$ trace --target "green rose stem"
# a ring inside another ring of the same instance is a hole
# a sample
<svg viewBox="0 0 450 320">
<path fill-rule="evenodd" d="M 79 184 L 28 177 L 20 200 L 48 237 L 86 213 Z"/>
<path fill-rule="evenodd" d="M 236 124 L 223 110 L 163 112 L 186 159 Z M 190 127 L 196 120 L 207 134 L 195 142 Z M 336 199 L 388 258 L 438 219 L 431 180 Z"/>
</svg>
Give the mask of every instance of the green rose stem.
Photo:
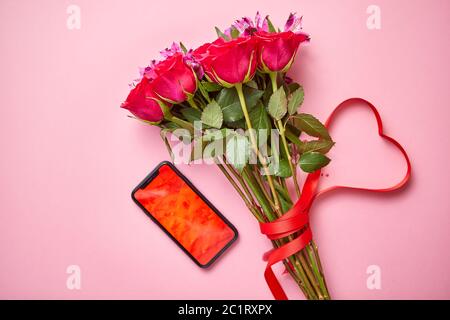
<svg viewBox="0 0 450 320">
<path fill-rule="evenodd" d="M 300 195 L 300 190 L 297 178 L 296 170 L 295 169 L 292 162 L 292 159 L 289 148 L 286 138 L 285 133 L 285 128 L 281 120 L 277 120 L 277 126 L 281 136 L 283 145 L 287 156 L 288 157 L 288 161 L 293 178 L 296 192 L 298 198 Z M 277 73 L 275 72 L 270 72 L 269 75 L 271 80 L 273 92 L 276 92 L 278 88 L 277 85 Z"/>
<path fill-rule="evenodd" d="M 235 180 L 233 179 L 227 170 L 221 163 L 217 163 L 217 165 L 236 190 L 244 201 L 247 207 L 252 213 L 259 222 L 264 222 L 264 220 L 260 213 L 256 208 L 250 201 L 249 199 L 239 187 Z"/>
<path fill-rule="evenodd" d="M 267 164 L 265 157 L 259 152 L 257 142 L 254 131 L 252 126 L 247 108 L 245 99 L 242 88 L 242 83 L 237 83 L 235 87 L 238 94 L 241 105 L 242 111 L 243 111 L 247 126 L 250 132 L 250 140 L 254 151 L 262 165 L 265 173 L 273 196 L 274 202 L 275 211 L 279 217 L 281 215 L 280 210 L 280 206 L 278 196 L 275 190 L 273 181 L 269 170 Z"/>
<path fill-rule="evenodd" d="M 268 221 L 274 221 L 277 217 L 273 214 L 273 210 L 262 191 L 264 187 L 259 184 L 255 178 L 251 170 L 246 166 L 242 172 L 242 176 L 249 186 L 256 198 L 260 204 L 263 210 L 266 215 Z M 294 277 L 294 279 L 300 279 L 301 280 L 296 282 L 298 283 L 305 296 L 313 299 L 315 295 L 314 291 L 310 285 L 303 270 L 295 260 L 293 256 L 288 259 L 294 267 L 299 276 Z M 283 240 L 272 240 L 274 247 L 279 247 L 283 245 Z M 288 271 L 293 272 L 288 264 L 284 261 L 286 267 Z"/>
<path fill-rule="evenodd" d="M 264 219 L 264 213 L 260 211 L 262 210 L 260 206 L 258 206 L 256 201 L 255 201 L 252 193 L 244 180 L 241 175 L 238 174 L 238 173 L 233 166 L 226 162 L 226 160 L 224 156 L 223 155 L 223 159 L 225 164 L 228 169 L 233 175 L 238 182 L 239 182 L 242 187 L 244 192 L 247 196 L 249 200 L 254 207 L 258 212 L 259 214 L 257 218 L 261 218 L 262 219 L 257 219 L 261 222 L 266 221 L 266 219 Z"/>
<path fill-rule="evenodd" d="M 326 300 L 330 299 L 327 286 L 325 280 L 325 279 L 319 257 L 318 256 L 318 250 L 317 246 L 313 240 L 312 240 L 310 245 L 307 246 L 307 248 L 310 259 L 314 273 L 319 282 L 319 285 Z"/>
<path fill-rule="evenodd" d="M 264 187 L 262 181 L 258 182 L 257 178 L 259 175 L 253 172 L 246 167 L 244 169 L 243 176 L 248 179 L 250 185 L 253 189 L 258 201 L 263 201 L 259 203 L 261 203 L 263 208 L 267 208 L 266 214 L 270 222 L 276 219 L 276 216 L 273 215 L 271 210 L 264 198 L 265 198 L 264 191 L 263 193 Z M 308 297 L 312 299 L 318 299 L 314 289 L 311 285 L 310 281 L 308 278 L 308 272 L 305 271 L 302 264 L 297 261 L 295 256 L 290 256 L 289 260 L 299 275 L 300 280 L 301 279 L 302 284 L 301 290 L 305 289 L 308 293 Z M 276 247 L 279 247 L 286 243 L 286 241 L 282 239 L 273 241 L 273 242 Z"/>
<path fill-rule="evenodd" d="M 247 165 L 243 170 L 242 175 L 244 179 L 248 184 L 259 203 L 260 203 L 263 210 L 266 215 L 268 221 L 273 221 L 278 217 L 274 215 L 271 206 L 263 192 L 264 186 L 258 183 L 258 181 L 255 177 L 259 174 L 253 174 L 252 170 L 250 170 Z M 310 299 L 317 299 L 317 295 L 312 287 L 302 266 L 296 259 L 294 256 L 288 258 L 294 268 L 299 275 L 293 279 L 301 279 L 297 282 L 307 298 Z M 271 241 L 275 247 L 279 247 L 286 243 L 283 239 Z M 285 266 L 290 273 L 293 272 L 288 264 L 284 261 Z"/>
<path fill-rule="evenodd" d="M 158 101 L 158 103 L 163 113 L 163 114 L 165 120 L 170 121 L 176 124 L 182 128 L 189 130 L 191 134 L 194 132 L 194 128 L 192 124 L 192 123 L 189 122 L 181 119 L 175 116 L 170 112 L 170 108 L 163 102 L 162 101 Z"/>
<path fill-rule="evenodd" d="M 191 132 L 193 132 L 194 127 L 193 126 L 191 123 L 181 119 L 175 116 L 170 116 L 172 117 L 165 117 L 165 119 L 170 121 L 178 125 L 183 128 L 188 130 Z"/>
<path fill-rule="evenodd" d="M 271 200 L 270 197 L 270 196 L 265 187 L 264 188 L 264 183 L 260 174 L 254 174 L 254 176 L 258 183 L 261 187 L 261 189 L 264 195 L 272 206 L 273 208 L 274 204 Z M 259 168 L 255 166 L 255 169 L 258 173 Z"/>
<path fill-rule="evenodd" d="M 259 203 L 260 203 L 264 213 L 266 214 L 267 220 L 272 221 L 277 218 L 272 213 L 273 211 L 263 191 L 264 190 L 264 186 L 258 182 L 256 178 L 259 174 L 253 174 L 252 170 L 246 166 L 243 171 L 242 175 L 244 179 L 248 184 Z M 294 272 L 286 260 L 282 261 L 285 267 L 297 283 L 304 294 L 308 299 L 317 299 L 317 297 L 307 278 L 305 273 L 301 265 L 295 260 L 294 256 L 290 256 L 289 260 L 297 273 Z M 282 240 L 273 240 L 272 243 L 274 247 L 279 247 L 286 243 Z"/>
<path fill-rule="evenodd" d="M 229 170 L 231 171 L 235 178 L 241 185 L 248 198 L 249 198 L 254 206 L 258 208 L 258 211 L 262 210 L 261 209 L 258 205 L 253 196 L 242 176 L 238 174 L 238 173 L 234 168 L 234 167 L 225 161 L 225 157 L 224 158 L 223 156 L 224 162 Z"/>
<path fill-rule="evenodd" d="M 310 264 L 313 271 L 315 278 L 310 273 L 309 267 L 306 269 L 312 282 L 316 285 L 316 280 L 318 280 L 318 284 L 323 295 L 319 295 L 320 298 L 328 299 L 330 298 L 328 292 L 325 282 L 318 254 L 318 250 L 316 244 L 312 239 L 311 243 L 306 246 L 311 264 Z M 297 196 L 300 197 L 300 191 L 295 168 L 293 166 L 292 159 L 290 154 L 288 145 L 285 134 L 284 126 L 280 120 L 277 121 L 277 126 L 280 132 L 280 136 L 282 137 L 282 142 L 286 152 L 293 177 L 294 183 L 296 190 Z M 274 92 L 278 89 L 277 82 L 277 73 L 272 71 L 269 75 L 271 80 L 273 92 Z M 306 258 L 306 254 L 303 250 L 299 255 L 300 262 L 304 265 L 308 265 Z"/>
<path fill-rule="evenodd" d="M 247 184 L 251 190 L 254 196 L 257 200 L 266 216 L 266 221 L 271 221 L 276 219 L 276 215 L 273 214 L 273 207 L 268 200 L 262 190 L 263 186 L 259 185 L 257 181 L 248 166 L 245 166 L 242 172 L 242 176 L 244 180 Z"/>
<path fill-rule="evenodd" d="M 266 160 L 261 154 L 258 149 L 257 142 L 250 119 L 248 112 L 244 95 L 242 89 L 242 84 L 236 84 L 236 88 L 244 115 L 248 129 L 250 130 L 250 137 L 251 143 L 255 153 L 258 157 L 265 172 L 269 187 L 273 196 L 274 202 L 274 210 L 279 218 L 281 216 L 279 200 L 278 195 L 275 189 L 272 177 L 268 168 Z M 291 256 L 289 259 L 294 267 L 296 269 L 303 281 L 302 281 L 305 286 L 310 293 L 310 296 L 315 297 L 315 291 L 307 279 L 308 273 L 303 270 L 300 265 L 308 266 L 307 265 L 300 263 Z M 271 212 L 267 212 L 269 220 L 271 221 L 275 220 Z M 288 155 L 290 150 L 287 150 Z"/>
<path fill-rule="evenodd" d="M 193 97 L 192 97 L 188 99 L 187 100 L 187 101 L 191 107 L 195 109 L 200 110 L 200 109 L 196 103 Z"/>
</svg>

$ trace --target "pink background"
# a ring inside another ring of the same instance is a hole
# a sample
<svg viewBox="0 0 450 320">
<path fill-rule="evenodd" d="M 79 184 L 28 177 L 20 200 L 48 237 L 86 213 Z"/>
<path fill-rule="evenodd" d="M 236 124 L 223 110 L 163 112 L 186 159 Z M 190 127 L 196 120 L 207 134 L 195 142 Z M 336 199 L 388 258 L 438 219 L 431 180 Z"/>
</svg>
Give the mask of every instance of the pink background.
<svg viewBox="0 0 450 320">
<path fill-rule="evenodd" d="M 128 84 L 137 74 L 137 66 L 143 66 L 174 39 L 194 47 L 214 38 L 213 26 L 225 27 L 236 17 L 253 14 L 257 9 L 271 15 L 275 24 L 282 25 L 290 10 L 304 15 L 304 30 L 312 35 L 312 43 L 303 49 L 290 74 L 305 86 L 306 98 L 302 108 L 323 120 L 340 101 L 353 96 L 365 97 L 377 105 L 384 119 L 386 132 L 399 140 L 411 155 L 414 178 L 406 189 L 391 195 L 343 192 L 323 197 L 314 206 L 312 222 L 332 296 L 339 299 L 450 298 L 450 211 L 448 156 L 449 118 L 449 1 L 284 1 L 227 1 L 209 8 L 206 1 L 108 1 L 76 0 L 72 3 L 81 7 L 81 30 L 68 30 L 66 25 L 68 1 L 11 1 L 0 0 L 1 73 L 0 162 L 0 298 L 199 298 L 272 299 L 262 275 L 265 265 L 261 257 L 271 244 L 258 233 L 258 225 L 222 174 L 213 166 L 183 166 L 179 167 L 236 226 L 241 233 L 238 242 L 208 271 L 199 269 L 130 200 L 130 191 L 156 164 L 169 157 L 156 129 L 129 119 L 119 105 L 128 93 Z M 356 108 L 345 112 L 333 129 L 333 137 L 337 144 L 325 183 L 353 183 L 377 186 L 389 185 L 403 174 L 404 162 L 393 149 L 377 137 L 375 123 L 369 113 Z M 366 9 L 371 3 L 381 7 L 381 30 L 368 30 Z M 366 286 L 368 265 L 380 265 L 382 290 L 369 290 Z M 81 267 L 81 290 L 68 290 L 66 269 L 70 264 Z M 290 298 L 302 298 L 289 276 L 280 276 Z"/>
</svg>

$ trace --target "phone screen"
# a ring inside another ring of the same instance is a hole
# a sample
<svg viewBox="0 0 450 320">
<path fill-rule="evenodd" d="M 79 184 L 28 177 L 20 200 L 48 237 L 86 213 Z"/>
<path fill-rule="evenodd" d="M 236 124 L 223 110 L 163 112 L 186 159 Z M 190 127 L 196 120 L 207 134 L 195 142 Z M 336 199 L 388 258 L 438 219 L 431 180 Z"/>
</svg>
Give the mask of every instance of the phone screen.
<svg viewBox="0 0 450 320">
<path fill-rule="evenodd" d="M 201 194 L 188 180 L 169 163 L 163 163 L 145 180 L 133 191 L 133 199 L 140 204 L 141 208 L 157 222 L 199 266 L 205 267 L 212 263 L 237 237 L 237 231 Z"/>
</svg>

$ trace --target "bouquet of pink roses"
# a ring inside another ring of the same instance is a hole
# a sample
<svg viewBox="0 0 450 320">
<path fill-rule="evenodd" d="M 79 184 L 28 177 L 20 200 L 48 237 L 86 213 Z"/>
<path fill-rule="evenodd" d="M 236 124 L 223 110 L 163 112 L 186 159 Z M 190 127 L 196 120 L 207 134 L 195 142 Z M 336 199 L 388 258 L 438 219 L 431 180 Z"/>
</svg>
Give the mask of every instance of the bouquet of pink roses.
<svg viewBox="0 0 450 320">
<path fill-rule="evenodd" d="M 142 121 L 161 128 L 161 134 L 173 158 L 184 161 L 215 163 L 242 198 L 248 208 L 261 225 L 261 231 L 271 239 L 274 250 L 268 253 L 269 264 L 265 274 L 267 282 L 275 296 L 280 297 L 280 287 L 270 267 L 280 260 L 308 299 L 330 299 L 317 249 L 311 237 L 307 215 L 292 211 L 302 197 L 309 197 L 302 189 L 297 167 L 309 174 L 327 165 L 330 160 L 325 154 L 335 145 L 325 126 L 312 115 L 298 112 L 304 97 L 303 88 L 286 75 L 290 68 L 301 44 L 309 40 L 309 36 L 301 32 L 301 19 L 294 14 L 290 15 L 283 30 L 275 28 L 268 17 L 263 18 L 257 13 L 255 21 L 243 17 L 223 32 L 216 28 L 218 39 L 193 50 L 187 50 L 183 44 L 174 44 L 162 52 L 164 59 L 160 61 L 151 61 L 150 65 L 141 70 L 141 77 L 132 84 L 132 90 L 122 106 Z M 181 142 L 175 146 L 169 142 L 168 133 Z M 302 133 L 316 139 L 300 139 Z"/>
</svg>

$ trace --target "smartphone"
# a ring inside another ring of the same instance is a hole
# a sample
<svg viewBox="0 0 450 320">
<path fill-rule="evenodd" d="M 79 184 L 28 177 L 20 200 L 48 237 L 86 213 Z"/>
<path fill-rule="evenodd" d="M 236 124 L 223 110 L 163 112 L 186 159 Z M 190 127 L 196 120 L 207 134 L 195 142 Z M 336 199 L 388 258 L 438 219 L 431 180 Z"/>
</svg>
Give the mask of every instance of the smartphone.
<svg viewBox="0 0 450 320">
<path fill-rule="evenodd" d="M 209 267 L 238 237 L 238 233 L 236 229 L 192 184 L 175 166 L 167 161 L 163 161 L 132 191 L 132 199 L 196 264 L 203 268 Z"/>
</svg>

